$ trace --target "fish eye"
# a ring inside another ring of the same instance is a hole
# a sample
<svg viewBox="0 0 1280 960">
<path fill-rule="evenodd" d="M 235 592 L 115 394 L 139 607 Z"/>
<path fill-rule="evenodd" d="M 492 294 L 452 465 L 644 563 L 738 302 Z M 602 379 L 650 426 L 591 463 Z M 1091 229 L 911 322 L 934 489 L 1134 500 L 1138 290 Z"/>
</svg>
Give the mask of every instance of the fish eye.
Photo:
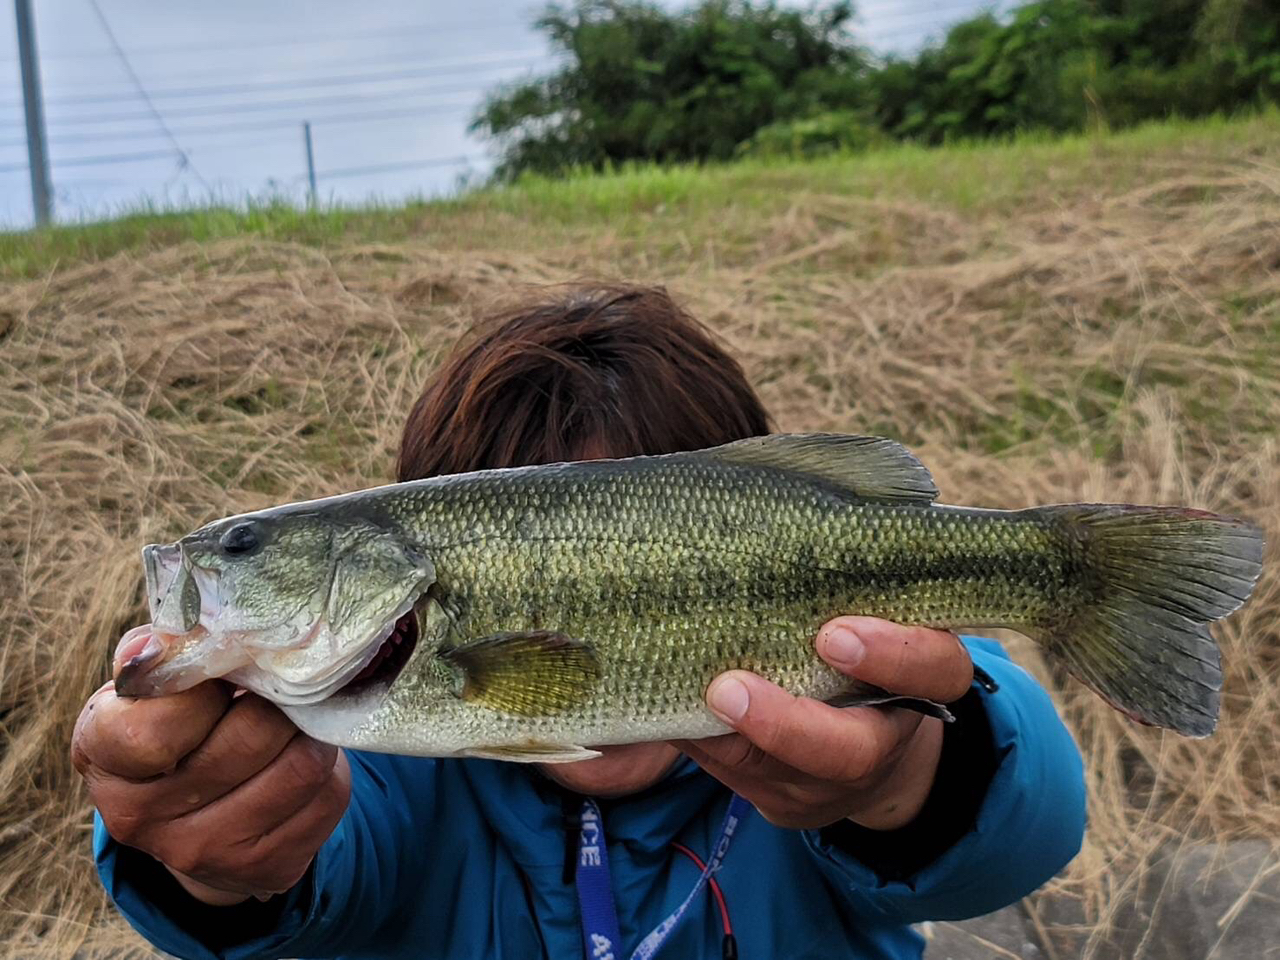
<svg viewBox="0 0 1280 960">
<path fill-rule="evenodd" d="M 226 555 L 241 556 L 254 552 L 260 545 L 260 537 L 255 525 L 249 522 L 243 522 L 235 525 L 225 532 L 220 540 L 220 546 Z"/>
</svg>

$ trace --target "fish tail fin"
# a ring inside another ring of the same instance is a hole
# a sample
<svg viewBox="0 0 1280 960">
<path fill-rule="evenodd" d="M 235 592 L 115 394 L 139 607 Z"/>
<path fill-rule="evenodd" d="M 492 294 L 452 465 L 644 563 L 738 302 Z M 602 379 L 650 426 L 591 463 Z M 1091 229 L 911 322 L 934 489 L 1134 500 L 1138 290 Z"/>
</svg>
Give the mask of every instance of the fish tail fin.
<svg viewBox="0 0 1280 960">
<path fill-rule="evenodd" d="M 1079 546 L 1090 600 L 1081 610 L 1039 633 L 1040 642 L 1064 660 L 1073 674 L 1119 710 L 1141 723 L 1169 728 L 1188 736 L 1205 737 L 1216 728 L 1222 679 L 1219 650 L 1209 633 L 1208 624 L 1233 612 L 1249 597 L 1261 569 L 1264 542 L 1259 528 L 1234 518 L 1188 508 L 1082 504 L 1045 508 L 1058 516 Z"/>
</svg>

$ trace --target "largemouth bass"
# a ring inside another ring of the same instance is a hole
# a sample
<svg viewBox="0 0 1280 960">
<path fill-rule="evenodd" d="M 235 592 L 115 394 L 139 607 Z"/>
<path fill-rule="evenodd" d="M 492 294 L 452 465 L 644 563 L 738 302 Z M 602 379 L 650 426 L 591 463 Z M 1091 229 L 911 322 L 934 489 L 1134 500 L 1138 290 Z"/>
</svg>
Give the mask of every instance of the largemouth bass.
<svg viewBox="0 0 1280 960">
<path fill-rule="evenodd" d="M 887 693 L 852 681 L 817 658 L 812 639 L 825 619 L 847 612 L 942 628 L 1012 627 L 1037 641 L 1108 702 L 1136 720 L 1199 737 L 1215 729 L 1222 671 L 1207 624 L 1232 612 L 1247 598 L 1261 569 L 1261 531 L 1240 520 L 1182 507 L 1076 504 L 1007 511 L 938 505 L 931 475 L 906 448 L 883 438 L 830 435 L 774 435 L 690 453 L 485 471 L 404 483 L 222 519 L 168 545 L 143 549 L 153 623 L 142 627 L 115 683 L 119 695 L 154 697 L 220 676 L 276 702 L 307 734 L 340 746 L 427 756 L 461 755 L 550 762 L 584 759 L 597 745 L 711 736 L 727 731 L 703 703 L 707 685 L 726 668 L 749 669 L 795 693 L 839 704 L 885 703 Z"/>
</svg>

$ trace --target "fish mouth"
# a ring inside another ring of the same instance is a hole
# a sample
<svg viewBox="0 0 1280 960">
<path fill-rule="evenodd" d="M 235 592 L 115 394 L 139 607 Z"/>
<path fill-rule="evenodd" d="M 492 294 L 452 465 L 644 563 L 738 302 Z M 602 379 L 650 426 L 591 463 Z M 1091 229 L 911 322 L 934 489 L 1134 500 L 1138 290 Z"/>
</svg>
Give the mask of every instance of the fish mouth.
<svg viewBox="0 0 1280 960">
<path fill-rule="evenodd" d="M 130 629 L 119 641 L 113 659 L 113 678 L 116 691 L 119 695 L 132 697 L 149 695 L 151 691 L 147 681 L 148 674 L 167 656 L 168 645 L 155 635 L 153 624 L 147 623 Z"/>
<path fill-rule="evenodd" d="M 389 688 L 408 664 L 418 641 L 420 633 L 416 611 L 412 608 L 396 620 L 390 632 L 380 644 L 370 660 L 359 673 L 332 694 L 331 698 L 355 695 L 376 687 Z"/>
</svg>

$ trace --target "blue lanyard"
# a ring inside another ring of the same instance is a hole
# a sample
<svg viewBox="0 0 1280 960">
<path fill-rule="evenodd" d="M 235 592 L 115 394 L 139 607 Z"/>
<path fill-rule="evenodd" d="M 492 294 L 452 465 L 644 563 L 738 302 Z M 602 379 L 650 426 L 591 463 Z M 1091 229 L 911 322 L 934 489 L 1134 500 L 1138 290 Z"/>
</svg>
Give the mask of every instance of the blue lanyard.
<svg viewBox="0 0 1280 960">
<path fill-rule="evenodd" d="M 582 805 L 578 856 L 575 877 L 582 921 L 582 931 L 586 957 L 590 960 L 616 960 L 620 955 L 620 932 L 610 879 L 605 838 L 599 809 L 594 800 L 586 797 Z"/>
<path fill-rule="evenodd" d="M 583 939 L 587 960 L 618 960 L 622 957 L 619 928 L 609 873 L 604 832 L 599 809 L 592 799 L 586 798 L 582 805 L 578 860 L 575 877 L 582 920 Z M 711 877 L 722 865 L 735 832 L 751 808 L 748 802 L 734 793 L 705 867 L 687 896 L 671 914 L 642 940 L 631 955 L 631 960 L 651 960 L 659 951 Z"/>
</svg>

